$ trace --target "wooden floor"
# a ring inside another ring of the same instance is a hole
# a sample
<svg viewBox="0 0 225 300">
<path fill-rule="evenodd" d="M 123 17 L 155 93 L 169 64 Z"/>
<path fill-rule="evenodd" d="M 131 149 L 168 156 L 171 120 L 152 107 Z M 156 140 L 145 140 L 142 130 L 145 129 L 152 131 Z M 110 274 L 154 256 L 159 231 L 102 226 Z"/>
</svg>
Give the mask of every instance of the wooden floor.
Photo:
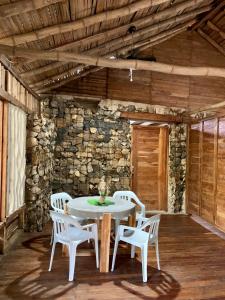
<svg viewBox="0 0 225 300">
<path fill-rule="evenodd" d="M 74 299 L 84 300 L 129 299 L 164 299 L 211 299 L 225 299 L 225 241 L 201 226 L 187 216 L 167 216 L 163 215 L 160 227 L 160 251 L 162 272 L 157 270 L 154 251 L 150 249 L 148 264 L 148 283 L 142 283 L 141 270 L 141 265 L 138 258 L 133 260 L 124 255 L 118 257 L 115 273 L 101 274 L 95 268 L 95 261 L 93 256 L 78 256 L 76 263 L 76 280 L 72 282 L 67 282 L 68 272 L 68 259 L 61 256 L 61 250 L 58 246 L 52 272 L 47 272 L 50 252 L 49 242 L 50 238 L 49 232 L 31 234 L 25 233 L 10 252 L 0 260 L 0 299 L 22 299 L 26 300 L 35 299 L 61 299 L 65 300 Z"/>
</svg>

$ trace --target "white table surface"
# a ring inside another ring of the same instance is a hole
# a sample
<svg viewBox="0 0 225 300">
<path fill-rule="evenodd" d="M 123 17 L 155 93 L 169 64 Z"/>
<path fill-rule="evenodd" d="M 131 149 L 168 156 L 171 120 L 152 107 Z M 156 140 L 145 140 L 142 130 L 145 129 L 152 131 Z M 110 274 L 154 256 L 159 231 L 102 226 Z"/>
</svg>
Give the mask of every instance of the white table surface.
<svg viewBox="0 0 225 300">
<path fill-rule="evenodd" d="M 68 203 L 69 213 L 78 217 L 85 218 L 98 218 L 102 217 L 104 213 L 111 213 L 112 217 L 120 219 L 127 217 L 131 214 L 134 214 L 135 210 L 135 204 L 126 200 L 122 199 L 114 199 L 111 197 L 107 197 L 109 196 L 105 197 L 116 204 L 114 204 L 106 206 L 97 206 L 89 204 L 88 201 L 90 199 L 99 199 L 100 195 L 97 196 L 88 196 L 75 198 Z"/>
</svg>

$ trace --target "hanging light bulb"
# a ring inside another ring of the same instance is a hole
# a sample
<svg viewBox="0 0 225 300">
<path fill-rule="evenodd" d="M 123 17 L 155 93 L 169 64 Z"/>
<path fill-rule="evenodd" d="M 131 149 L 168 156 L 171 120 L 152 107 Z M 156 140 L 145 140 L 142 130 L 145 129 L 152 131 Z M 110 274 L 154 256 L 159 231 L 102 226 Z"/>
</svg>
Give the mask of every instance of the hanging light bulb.
<svg viewBox="0 0 225 300">
<path fill-rule="evenodd" d="M 133 69 L 131 67 L 129 70 L 129 74 L 130 82 L 134 81 L 133 80 Z"/>
</svg>

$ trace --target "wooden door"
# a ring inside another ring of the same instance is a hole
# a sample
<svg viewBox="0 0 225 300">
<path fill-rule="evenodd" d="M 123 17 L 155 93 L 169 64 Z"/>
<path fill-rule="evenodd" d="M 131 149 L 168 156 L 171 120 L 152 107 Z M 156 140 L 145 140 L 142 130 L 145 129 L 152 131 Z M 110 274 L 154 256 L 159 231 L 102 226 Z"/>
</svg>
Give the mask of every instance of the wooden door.
<svg viewBox="0 0 225 300">
<path fill-rule="evenodd" d="M 153 127 L 133 126 L 132 145 L 132 163 L 133 167 L 132 186 L 133 191 L 137 194 L 140 199 L 145 205 L 147 210 L 167 210 L 167 167 L 168 145 L 168 127 Z"/>
</svg>

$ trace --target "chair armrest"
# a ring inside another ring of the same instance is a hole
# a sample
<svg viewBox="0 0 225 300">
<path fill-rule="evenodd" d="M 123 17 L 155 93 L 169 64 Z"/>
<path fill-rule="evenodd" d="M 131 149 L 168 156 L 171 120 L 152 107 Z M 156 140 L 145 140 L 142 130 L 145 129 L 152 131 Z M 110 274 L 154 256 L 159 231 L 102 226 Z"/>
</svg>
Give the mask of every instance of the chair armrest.
<svg viewBox="0 0 225 300">
<path fill-rule="evenodd" d="M 82 229 L 95 228 L 97 227 L 97 224 L 95 223 L 91 223 L 93 224 L 89 224 L 82 226 Z"/>
<path fill-rule="evenodd" d="M 123 235 L 125 230 L 128 230 L 133 232 L 138 228 L 124 225 L 120 225 L 118 229 L 118 233 L 121 235 Z"/>
</svg>

